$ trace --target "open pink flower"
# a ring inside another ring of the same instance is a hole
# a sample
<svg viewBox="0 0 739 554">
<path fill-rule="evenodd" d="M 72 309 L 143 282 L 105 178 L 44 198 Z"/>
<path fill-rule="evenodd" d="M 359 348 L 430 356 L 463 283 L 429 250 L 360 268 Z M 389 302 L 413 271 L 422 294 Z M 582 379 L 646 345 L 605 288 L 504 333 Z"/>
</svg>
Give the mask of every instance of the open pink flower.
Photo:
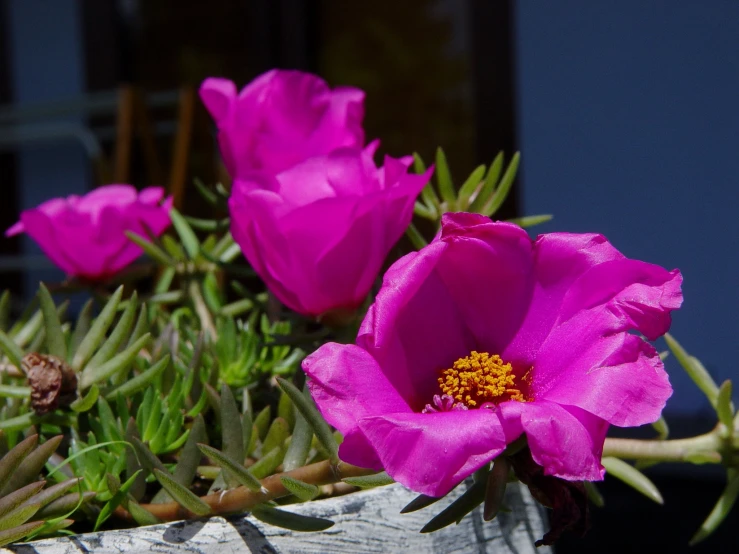
<svg viewBox="0 0 739 554">
<path fill-rule="evenodd" d="M 376 145 L 372 144 L 366 150 L 338 149 L 328 155 L 311 158 L 275 176 L 262 172 L 253 173 L 235 181 L 229 202 L 232 234 L 247 259 L 277 298 L 288 307 L 304 315 L 318 316 L 330 311 L 355 308 L 364 301 L 389 251 L 402 235 L 410 222 L 416 197 L 430 177 L 431 171 L 423 175 L 407 174 L 410 160 L 385 157 L 384 167 L 377 168 L 371 158 Z"/>
<path fill-rule="evenodd" d="M 386 273 L 383 285 L 360 330 L 356 345 L 326 344 L 304 361 L 310 389 L 324 417 L 346 436 L 339 453 L 346 462 L 369 468 L 384 469 L 396 480 L 420 493 L 439 497 L 525 434 L 534 460 L 546 474 L 569 480 L 601 480 L 605 471 L 599 462 L 608 425 L 636 426 L 657 420 L 672 390 L 657 351 L 633 330 L 653 340 L 667 331 L 671 321 L 670 312 L 682 305 L 681 273 L 624 257 L 600 235 L 556 233 L 543 235 L 532 241 L 522 228 L 469 213 L 445 214 L 440 235 L 428 246 L 399 260 Z"/>
<path fill-rule="evenodd" d="M 278 173 L 309 157 L 326 154 L 339 147 L 361 147 L 365 144 L 362 123 L 364 115 L 364 92 L 356 88 L 340 87 L 331 90 L 325 81 L 314 75 L 292 70 L 272 70 L 256 78 L 239 93 L 234 82 L 219 78 L 207 78 L 200 87 L 200 97 L 216 122 L 219 132 L 218 139 L 225 164 L 233 178 L 241 177 L 251 170 L 261 170 Z"/>
<path fill-rule="evenodd" d="M 20 221 L 6 231 L 6 237 L 25 232 L 37 242 L 45 254 L 61 269 L 69 275 L 92 280 L 99 280 L 112 276 L 131 263 L 144 252 L 126 237 L 125 231 L 132 231 L 145 236 L 145 225 L 159 236 L 170 224 L 169 210 L 172 206 L 172 197 L 163 200 L 164 190 L 160 187 L 149 187 L 139 192 L 131 185 L 115 184 L 100 187 L 85 195 L 51 199 L 32 209 L 21 212 Z"/>
</svg>

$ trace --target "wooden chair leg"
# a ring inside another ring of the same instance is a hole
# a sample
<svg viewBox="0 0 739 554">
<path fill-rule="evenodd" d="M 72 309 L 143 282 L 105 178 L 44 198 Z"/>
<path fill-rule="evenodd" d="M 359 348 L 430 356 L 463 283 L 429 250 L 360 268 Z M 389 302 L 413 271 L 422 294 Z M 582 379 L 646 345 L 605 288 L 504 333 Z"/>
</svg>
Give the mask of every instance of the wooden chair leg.
<svg viewBox="0 0 739 554">
<path fill-rule="evenodd" d="M 134 91 L 132 87 L 128 85 L 123 85 L 119 90 L 118 108 L 116 122 L 116 140 L 114 150 L 114 159 L 113 180 L 117 183 L 127 183 L 130 175 L 134 104 Z"/>
<path fill-rule="evenodd" d="M 184 202 L 185 182 L 187 177 L 188 163 L 188 158 L 192 136 L 193 121 L 196 102 L 195 90 L 191 87 L 186 87 L 181 90 L 178 110 L 177 125 L 174 141 L 170 179 L 170 189 L 175 207 L 181 209 Z"/>
</svg>

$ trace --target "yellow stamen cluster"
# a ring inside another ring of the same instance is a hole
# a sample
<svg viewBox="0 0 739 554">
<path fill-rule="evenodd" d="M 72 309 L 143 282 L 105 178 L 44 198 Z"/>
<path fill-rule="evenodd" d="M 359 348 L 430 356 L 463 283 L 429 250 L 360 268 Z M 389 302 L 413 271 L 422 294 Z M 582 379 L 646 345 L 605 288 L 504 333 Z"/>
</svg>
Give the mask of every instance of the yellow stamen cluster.
<svg viewBox="0 0 739 554">
<path fill-rule="evenodd" d="M 438 379 L 442 392 L 471 408 L 479 407 L 486 402 L 495 403 L 505 400 L 526 401 L 525 397 L 519 389 L 515 387 L 516 376 L 514 374 L 510 363 L 506 363 L 497 355 L 490 355 L 485 352 L 472 351 L 469 356 L 461 358 L 454 362 L 453 367 L 442 372 L 442 376 Z"/>
</svg>

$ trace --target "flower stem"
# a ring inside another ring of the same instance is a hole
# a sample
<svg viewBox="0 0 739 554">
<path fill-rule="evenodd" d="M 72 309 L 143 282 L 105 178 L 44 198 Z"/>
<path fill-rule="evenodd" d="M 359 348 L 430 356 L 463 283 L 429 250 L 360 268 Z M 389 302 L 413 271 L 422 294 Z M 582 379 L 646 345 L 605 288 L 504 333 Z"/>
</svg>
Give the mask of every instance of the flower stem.
<svg viewBox="0 0 739 554">
<path fill-rule="evenodd" d="M 191 279 L 188 285 L 188 292 L 192 300 L 201 325 L 201 329 L 205 332 L 215 341 L 217 337 L 215 325 L 211 314 L 206 304 L 199 286 L 199 284 L 195 279 Z"/>
<path fill-rule="evenodd" d="M 339 483 L 343 478 L 364 476 L 376 473 L 376 471 L 351 465 L 341 462 L 335 465 L 327 460 L 298 468 L 289 472 L 281 473 L 270 476 L 261 481 L 263 492 L 254 492 L 242 486 L 237 488 L 204 496 L 200 498 L 211 507 L 212 515 L 221 515 L 248 511 L 258 504 L 291 494 L 284 486 L 280 478 L 286 476 L 315 485 L 325 485 Z M 155 504 L 142 504 L 141 506 L 162 521 L 173 521 L 197 517 L 175 502 Z M 131 516 L 125 509 L 118 507 L 115 512 L 117 516 L 128 521 L 133 521 Z"/>
<path fill-rule="evenodd" d="M 708 433 L 694 437 L 684 439 L 664 440 L 650 440 L 611 438 L 606 439 L 603 452 L 604 457 L 608 456 L 631 460 L 640 460 L 658 462 L 692 462 L 698 459 L 706 463 L 721 463 L 721 457 L 720 452 L 723 447 L 723 442 L 715 430 Z"/>
</svg>

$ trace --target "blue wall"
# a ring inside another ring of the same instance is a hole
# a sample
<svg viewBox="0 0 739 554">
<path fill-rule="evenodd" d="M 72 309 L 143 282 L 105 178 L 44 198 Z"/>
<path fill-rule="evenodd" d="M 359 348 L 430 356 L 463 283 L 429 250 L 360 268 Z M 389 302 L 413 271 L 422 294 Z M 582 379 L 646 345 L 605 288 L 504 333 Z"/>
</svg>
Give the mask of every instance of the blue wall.
<svg viewBox="0 0 739 554">
<path fill-rule="evenodd" d="M 79 10 L 81 3 L 76 0 L 9 0 L 8 5 L 11 78 L 14 101 L 20 104 L 59 100 L 76 97 L 84 92 L 84 61 L 82 47 L 82 34 Z M 18 185 L 20 192 L 21 209 L 33 207 L 52 197 L 84 192 L 89 187 L 89 164 L 84 151 L 78 143 L 67 142 L 46 142 L 20 147 L 18 158 Z M 50 269 L 29 271 L 26 275 L 25 285 L 26 293 L 34 294 L 40 280 L 59 281 L 64 277 L 61 271 Z M 24 237 L 23 253 L 31 254 L 41 252 L 29 237 Z"/>
<path fill-rule="evenodd" d="M 519 115 L 524 187 L 524 214 L 555 213 L 555 219 L 540 231 L 603 232 L 623 253 L 684 272 L 685 307 L 674 315 L 672 333 L 691 353 L 701 359 L 718 381 L 731 377 L 739 385 L 739 135 L 739 2 L 694 2 L 690 0 L 595 2 L 560 0 L 556 2 L 520 1 L 517 6 Z M 667 364 L 676 390 L 668 406 L 669 412 L 687 414 L 709 409 L 706 401 L 673 360 Z"/>
</svg>

